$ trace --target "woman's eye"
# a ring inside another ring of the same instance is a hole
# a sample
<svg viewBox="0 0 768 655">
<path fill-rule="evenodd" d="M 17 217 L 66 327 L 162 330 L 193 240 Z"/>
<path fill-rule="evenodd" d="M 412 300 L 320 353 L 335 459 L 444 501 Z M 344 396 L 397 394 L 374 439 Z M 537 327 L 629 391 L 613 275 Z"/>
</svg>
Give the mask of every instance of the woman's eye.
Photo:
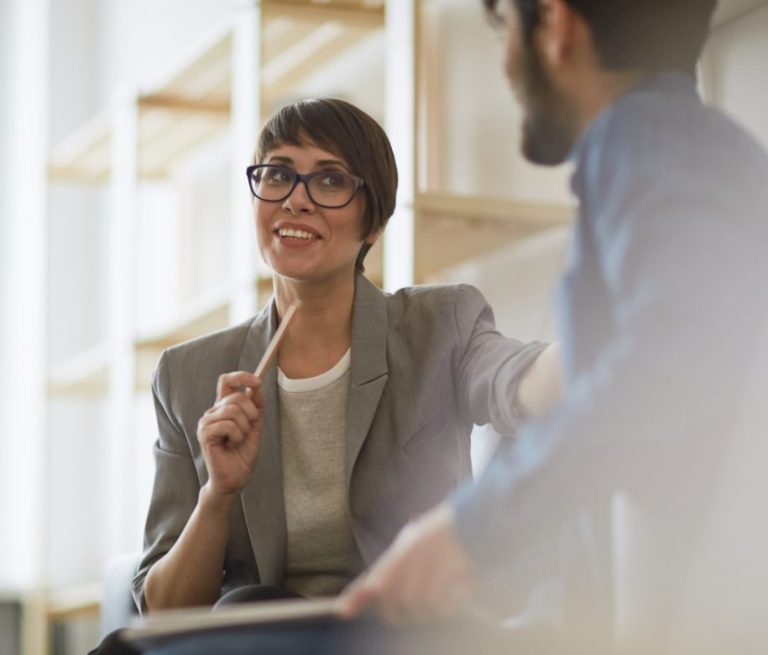
<svg viewBox="0 0 768 655">
<path fill-rule="evenodd" d="M 320 183 L 325 187 L 332 188 L 336 188 L 344 186 L 345 181 L 345 177 L 343 173 L 333 172 L 328 172 L 320 177 Z"/>
<path fill-rule="evenodd" d="M 291 179 L 290 174 L 285 171 L 279 170 L 269 170 L 264 176 L 265 181 L 271 184 L 283 184 L 290 183 Z"/>
</svg>

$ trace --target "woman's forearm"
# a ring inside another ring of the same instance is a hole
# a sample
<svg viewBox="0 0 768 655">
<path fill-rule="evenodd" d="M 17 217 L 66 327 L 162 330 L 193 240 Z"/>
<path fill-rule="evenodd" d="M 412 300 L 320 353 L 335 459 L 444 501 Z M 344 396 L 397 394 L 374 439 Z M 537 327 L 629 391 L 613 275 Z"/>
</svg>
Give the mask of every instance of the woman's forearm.
<svg viewBox="0 0 768 655">
<path fill-rule="evenodd" d="M 174 607 L 211 606 L 218 598 L 220 593 L 225 553 L 229 532 L 231 510 L 240 495 L 221 496 L 213 494 L 206 485 L 200 492 L 197 505 L 182 533 L 172 548 L 149 569 L 144 588 L 144 598 L 149 611 Z"/>
<path fill-rule="evenodd" d="M 559 403 L 562 397 L 562 380 L 559 343 L 555 342 L 548 346 L 526 370 L 523 375 L 518 386 L 516 402 L 522 415 L 527 418 L 540 416 L 549 411 Z"/>
</svg>

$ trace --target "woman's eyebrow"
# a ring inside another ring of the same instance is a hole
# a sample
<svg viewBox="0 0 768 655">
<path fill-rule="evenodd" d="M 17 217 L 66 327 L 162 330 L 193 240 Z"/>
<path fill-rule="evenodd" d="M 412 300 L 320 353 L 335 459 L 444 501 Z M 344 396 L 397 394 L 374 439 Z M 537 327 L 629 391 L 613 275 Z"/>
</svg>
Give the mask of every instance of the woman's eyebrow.
<svg viewBox="0 0 768 655">
<path fill-rule="evenodd" d="M 339 167 L 347 171 L 347 166 L 343 161 L 336 159 L 323 159 L 315 162 L 313 166 L 318 168 L 325 167 Z M 287 165 L 294 166 L 294 160 L 290 157 L 282 155 L 272 155 L 266 160 L 270 163 L 277 163 Z"/>
<path fill-rule="evenodd" d="M 316 162 L 316 166 L 338 166 L 346 169 L 347 167 L 345 163 L 340 160 L 334 159 L 323 159 L 325 160 L 320 160 Z"/>
<path fill-rule="evenodd" d="M 277 156 L 273 155 L 268 157 L 267 161 L 272 162 L 276 161 L 277 162 L 287 164 L 292 164 L 293 160 L 289 157 L 283 156 Z"/>
</svg>

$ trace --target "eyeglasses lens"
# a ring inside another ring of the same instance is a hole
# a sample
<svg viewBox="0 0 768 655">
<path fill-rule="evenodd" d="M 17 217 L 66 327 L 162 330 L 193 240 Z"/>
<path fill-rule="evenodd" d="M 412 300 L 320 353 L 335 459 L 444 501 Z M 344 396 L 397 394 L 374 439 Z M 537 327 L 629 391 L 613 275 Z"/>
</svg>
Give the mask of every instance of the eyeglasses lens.
<svg viewBox="0 0 768 655">
<path fill-rule="evenodd" d="M 257 168 L 252 172 L 250 179 L 251 189 L 255 196 L 266 201 L 282 201 L 290 195 L 299 179 L 305 183 L 310 199 L 316 204 L 330 208 L 343 206 L 349 202 L 357 189 L 358 185 L 354 177 L 342 171 L 320 171 L 304 176 L 299 176 L 290 169 L 282 167 L 265 165 Z"/>
</svg>

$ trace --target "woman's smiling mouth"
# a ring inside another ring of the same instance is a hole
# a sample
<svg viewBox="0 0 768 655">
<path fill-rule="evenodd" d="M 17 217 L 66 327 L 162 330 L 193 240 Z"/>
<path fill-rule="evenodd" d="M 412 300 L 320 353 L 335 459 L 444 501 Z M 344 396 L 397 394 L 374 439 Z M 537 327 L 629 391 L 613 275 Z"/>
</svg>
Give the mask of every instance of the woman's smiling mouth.
<svg viewBox="0 0 768 655">
<path fill-rule="evenodd" d="M 303 224 L 281 223 L 273 229 L 273 233 L 279 240 L 281 244 L 296 247 L 307 246 L 322 239 L 321 235 L 309 225 Z"/>
<path fill-rule="evenodd" d="M 275 232 L 282 238 L 290 238 L 306 240 L 314 240 L 319 238 L 318 236 L 312 233 L 303 230 L 290 228 L 280 228 Z"/>
</svg>

